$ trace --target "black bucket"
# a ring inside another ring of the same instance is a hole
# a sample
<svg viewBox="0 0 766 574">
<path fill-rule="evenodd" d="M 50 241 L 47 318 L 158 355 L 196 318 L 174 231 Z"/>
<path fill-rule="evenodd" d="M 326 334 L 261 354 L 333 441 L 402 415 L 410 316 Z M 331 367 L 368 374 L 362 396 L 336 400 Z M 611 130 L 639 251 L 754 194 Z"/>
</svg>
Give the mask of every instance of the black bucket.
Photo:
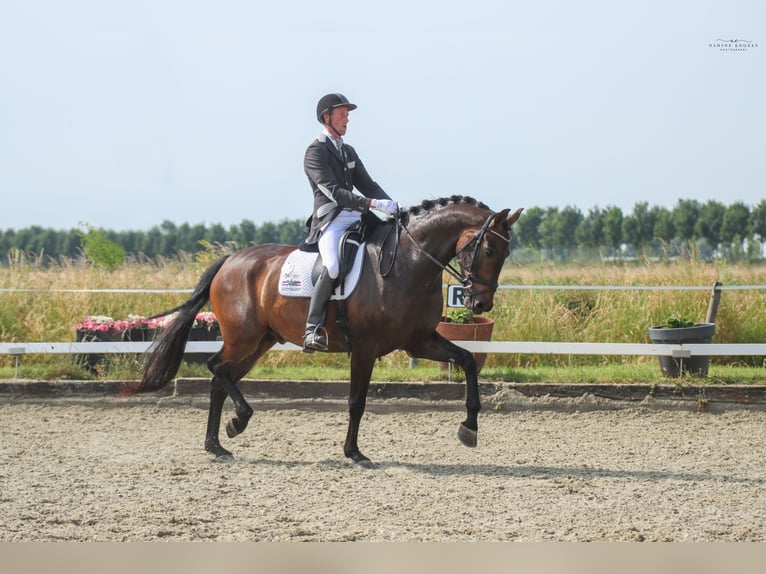
<svg viewBox="0 0 766 574">
<path fill-rule="evenodd" d="M 649 335 L 652 342 L 658 344 L 699 344 L 712 343 L 712 339 L 715 333 L 715 323 L 698 323 L 690 327 L 670 328 L 662 326 L 649 327 Z M 658 357 L 663 375 L 669 377 L 678 377 L 685 373 L 707 376 L 708 372 L 710 356 L 696 356 L 681 358 L 660 355 Z"/>
</svg>

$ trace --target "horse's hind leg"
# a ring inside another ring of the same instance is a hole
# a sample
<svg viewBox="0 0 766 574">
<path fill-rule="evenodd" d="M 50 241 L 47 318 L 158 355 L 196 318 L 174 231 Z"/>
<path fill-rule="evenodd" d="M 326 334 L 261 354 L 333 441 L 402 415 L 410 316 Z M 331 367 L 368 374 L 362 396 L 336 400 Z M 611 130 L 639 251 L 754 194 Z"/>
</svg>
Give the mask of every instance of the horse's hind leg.
<svg viewBox="0 0 766 574">
<path fill-rule="evenodd" d="M 231 397 L 235 407 L 235 416 L 226 424 L 226 433 L 229 438 L 233 438 L 242 433 L 246 428 L 253 413 L 253 410 L 244 398 L 235 383 L 224 377 L 220 378 Z"/>
<path fill-rule="evenodd" d="M 247 402 L 236 384 L 254 365 L 258 359 L 277 342 L 272 337 L 266 336 L 261 340 L 256 351 L 240 361 L 223 360 L 225 348 L 209 361 L 209 368 L 214 374 L 212 381 L 211 399 L 205 445 L 206 450 L 218 456 L 230 456 L 230 452 L 222 447 L 218 438 L 223 405 L 227 396 L 231 397 L 234 404 L 236 416 L 229 421 L 226 426 L 226 433 L 230 439 L 244 432 L 254 411 Z M 229 355 L 236 354 L 230 351 Z"/>
<path fill-rule="evenodd" d="M 205 450 L 212 453 L 217 457 L 227 456 L 231 456 L 230 452 L 221 446 L 219 439 L 219 430 L 223 405 L 228 395 L 226 391 L 215 376 L 212 380 L 212 386 L 205 444 Z"/>
<path fill-rule="evenodd" d="M 233 381 L 224 376 L 217 375 L 213 377 L 205 445 L 205 449 L 217 457 L 224 456 L 230 456 L 231 452 L 222 447 L 219 438 L 219 430 L 221 421 L 223 405 L 227 397 L 231 397 L 234 404 L 236 416 L 226 425 L 227 435 L 232 438 L 244 431 L 252 415 L 253 411 Z"/>
</svg>

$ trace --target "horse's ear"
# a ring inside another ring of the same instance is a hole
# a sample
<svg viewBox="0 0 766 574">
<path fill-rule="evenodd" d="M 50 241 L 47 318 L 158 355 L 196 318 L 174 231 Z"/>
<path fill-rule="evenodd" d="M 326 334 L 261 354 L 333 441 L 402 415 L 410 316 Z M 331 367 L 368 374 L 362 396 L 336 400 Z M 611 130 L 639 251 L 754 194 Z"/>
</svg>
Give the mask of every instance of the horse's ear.
<svg viewBox="0 0 766 574">
<path fill-rule="evenodd" d="M 509 209 L 503 209 L 503 210 L 495 214 L 491 222 L 491 227 L 495 227 L 499 228 L 501 226 L 505 224 L 505 221 L 508 216 Z"/>
<path fill-rule="evenodd" d="M 508 225 L 510 226 L 514 224 L 519 218 L 524 209 L 525 208 L 518 208 L 513 214 L 508 217 Z M 504 210 L 506 214 L 510 210 Z"/>
</svg>

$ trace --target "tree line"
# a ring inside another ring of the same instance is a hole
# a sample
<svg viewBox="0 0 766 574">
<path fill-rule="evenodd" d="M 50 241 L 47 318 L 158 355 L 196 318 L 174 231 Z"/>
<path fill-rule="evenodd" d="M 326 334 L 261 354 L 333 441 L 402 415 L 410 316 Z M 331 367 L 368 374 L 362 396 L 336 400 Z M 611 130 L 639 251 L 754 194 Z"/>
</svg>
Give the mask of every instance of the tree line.
<svg viewBox="0 0 766 574">
<path fill-rule="evenodd" d="M 554 259 L 561 259 L 612 256 L 682 256 L 691 253 L 706 259 L 721 258 L 737 260 L 761 258 L 762 243 L 766 240 L 766 199 L 752 208 L 742 202 L 736 202 L 727 206 L 713 199 L 704 203 L 687 199 L 678 201 L 672 209 L 658 206 L 650 207 L 647 202 L 636 203 L 632 212 L 624 215 L 619 207 L 593 208 L 584 214 L 577 207 L 567 206 L 562 209 L 534 207 L 526 210 L 515 226 L 515 247 L 536 251 Z"/>
<path fill-rule="evenodd" d="M 267 222 L 259 226 L 249 220 L 244 220 L 238 224 L 225 227 L 220 224 L 207 225 L 203 224 L 192 225 L 185 223 L 178 225 L 168 220 L 145 231 L 120 231 L 96 229 L 107 240 L 121 246 L 128 255 L 152 258 L 176 256 L 179 252 L 194 253 L 205 249 L 205 245 L 216 244 L 229 244 L 243 247 L 255 244 L 270 243 L 298 244 L 306 237 L 305 220 L 282 220 L 278 223 Z M 86 230 L 74 229 L 63 231 L 33 226 L 19 230 L 7 229 L 0 232 L 0 253 L 7 254 L 16 251 L 36 258 L 58 259 L 62 257 L 74 258 L 81 257 L 85 238 L 94 228 L 85 225 Z"/>
<path fill-rule="evenodd" d="M 766 240 L 766 199 L 751 207 L 739 201 L 728 205 L 712 200 L 702 203 L 696 200 L 681 200 L 671 209 L 640 202 L 635 204 L 632 212 L 626 214 L 617 206 L 595 207 L 584 213 L 576 207 L 528 207 L 512 229 L 512 246 L 514 258 L 545 258 L 557 260 L 639 256 L 666 257 L 682 256 L 691 253 L 706 259 L 755 260 L 761 258 L 762 242 Z M 229 226 L 165 222 L 146 231 L 118 231 L 98 229 L 108 240 L 121 246 L 128 255 L 136 257 L 173 257 L 181 252 L 196 253 L 211 244 L 227 244 L 239 247 L 265 243 L 299 244 L 306 236 L 305 221 L 296 219 L 258 225 L 248 220 Z M 0 252 L 8 257 L 15 252 L 45 260 L 82 257 L 83 231 L 75 229 L 62 231 L 33 226 L 18 230 L 8 229 L 0 231 Z"/>
</svg>

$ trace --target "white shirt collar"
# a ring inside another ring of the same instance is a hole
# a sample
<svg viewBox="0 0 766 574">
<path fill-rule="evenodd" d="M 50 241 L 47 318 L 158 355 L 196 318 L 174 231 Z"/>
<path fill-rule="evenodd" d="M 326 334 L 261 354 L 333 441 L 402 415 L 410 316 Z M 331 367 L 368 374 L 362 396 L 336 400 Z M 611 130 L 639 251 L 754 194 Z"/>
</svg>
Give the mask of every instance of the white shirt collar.
<svg viewBox="0 0 766 574">
<path fill-rule="evenodd" d="M 328 128 L 324 128 L 322 133 L 326 135 L 334 144 L 337 149 L 340 149 L 340 147 L 343 143 L 343 140 L 341 136 L 341 138 L 337 138 L 330 133 L 327 129 Z"/>
</svg>

